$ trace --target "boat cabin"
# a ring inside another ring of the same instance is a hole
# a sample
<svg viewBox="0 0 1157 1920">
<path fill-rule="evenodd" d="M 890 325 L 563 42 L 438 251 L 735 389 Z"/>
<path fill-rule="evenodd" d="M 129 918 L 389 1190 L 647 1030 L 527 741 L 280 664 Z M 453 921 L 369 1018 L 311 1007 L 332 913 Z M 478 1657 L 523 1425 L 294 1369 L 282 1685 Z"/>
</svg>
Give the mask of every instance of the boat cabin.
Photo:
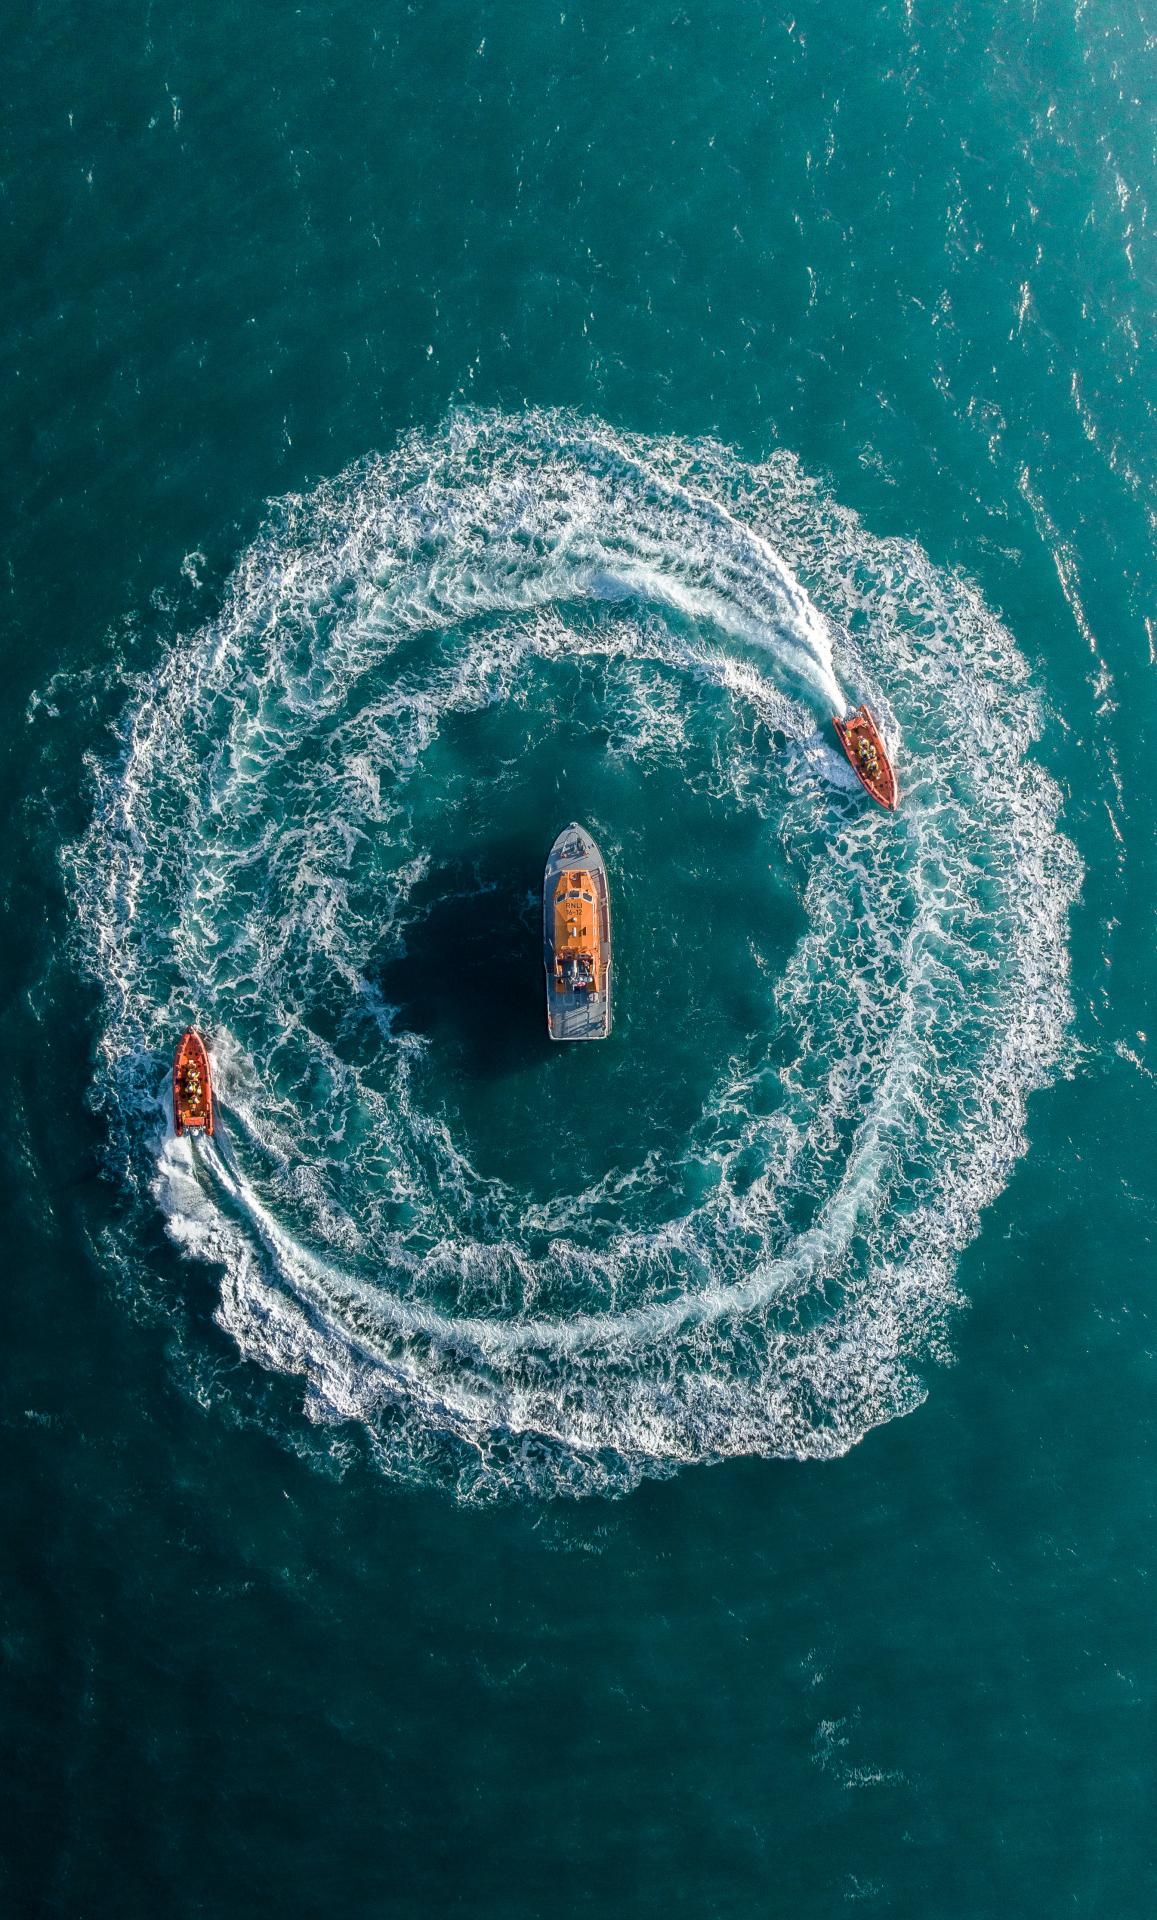
<svg viewBox="0 0 1157 1920">
<path fill-rule="evenodd" d="M 602 957 L 596 889 L 591 873 L 581 870 L 567 870 L 560 875 L 554 899 L 554 982 L 556 991 L 596 993 L 599 989 Z"/>
</svg>

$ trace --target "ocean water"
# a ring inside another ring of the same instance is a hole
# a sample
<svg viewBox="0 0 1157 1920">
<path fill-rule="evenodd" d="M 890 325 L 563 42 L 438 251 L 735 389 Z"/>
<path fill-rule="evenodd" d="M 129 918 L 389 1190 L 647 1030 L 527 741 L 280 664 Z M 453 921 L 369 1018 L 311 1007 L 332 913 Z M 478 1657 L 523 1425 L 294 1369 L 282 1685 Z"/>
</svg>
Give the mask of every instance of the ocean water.
<svg viewBox="0 0 1157 1920">
<path fill-rule="evenodd" d="M 1137 6 L 684 8 L 255 6 L 31 8 L 9 34 L 2 142 L 4 453 L 6 1186 L 0 1712 L 11 1775 L 0 1820 L 0 1898 L 18 1915 L 725 1915 L 1147 1916 L 1154 1904 L 1154 1092 L 1151 735 L 1156 719 L 1153 24 Z M 544 854 L 569 818 L 592 827 L 608 860 L 616 927 L 616 1028 L 603 1047 L 552 1048 L 545 1037 L 539 912 Z M 210 1036 L 222 1124 L 213 1143 L 173 1139 L 166 1089 L 174 1039 L 193 1020 Z M 903 789 L 895 817 L 871 808 L 835 744 L 830 714 L 866 697 L 881 717 Z"/>
</svg>

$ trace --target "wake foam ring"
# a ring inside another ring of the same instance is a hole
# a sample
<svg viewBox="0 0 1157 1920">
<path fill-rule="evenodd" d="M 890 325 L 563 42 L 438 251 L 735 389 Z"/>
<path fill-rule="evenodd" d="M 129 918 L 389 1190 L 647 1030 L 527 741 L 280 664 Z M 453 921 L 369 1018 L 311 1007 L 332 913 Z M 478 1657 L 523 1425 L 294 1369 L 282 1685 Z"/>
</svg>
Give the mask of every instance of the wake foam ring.
<svg viewBox="0 0 1157 1920">
<path fill-rule="evenodd" d="M 463 417 L 280 507 L 237 569 L 219 620 L 166 651 L 124 715 L 122 755 L 98 769 L 93 826 L 68 856 L 83 960 L 104 994 L 98 1091 L 119 1176 L 158 1202 L 183 1248 L 224 1266 L 219 1320 L 252 1359 L 304 1377 L 313 1420 L 365 1422 L 385 1471 L 446 1481 L 464 1497 L 622 1489 L 643 1474 L 738 1452 L 827 1457 L 918 1401 L 923 1363 L 948 1351 L 955 1259 L 1024 1147 L 1025 1099 L 1053 1068 L 1068 1012 L 1066 930 L 1078 865 L 1056 828 L 1057 792 L 1028 758 L 1036 723 L 1022 658 L 971 589 L 934 571 L 917 548 L 873 539 L 785 456 L 745 469 L 724 449 L 619 436 L 600 424 L 543 414 Z M 528 676 L 585 653 L 608 661 L 636 704 L 630 748 L 646 762 L 680 739 L 670 686 L 714 685 L 750 723 L 736 729 L 724 776 L 736 805 L 760 805 L 768 841 L 806 863 L 806 931 L 768 994 L 767 1037 L 725 1073 L 686 1143 L 686 1162 L 711 1174 L 698 1198 L 649 1226 L 644 1213 L 660 1172 L 646 1164 L 554 1207 L 477 1175 L 444 1116 L 414 1096 L 421 1048 L 395 1027 L 366 967 L 372 941 L 401 941 L 429 855 L 409 838 L 415 782 L 449 718 L 522 697 Z M 226 1126 L 215 1150 L 164 1139 L 157 1094 L 174 1033 L 194 1013 L 213 1029 Z M 845 683 L 870 694 L 903 744 L 904 808 L 895 822 L 866 810 L 825 729 Z M 345 1009 L 340 1033 L 310 1027 L 306 996 L 336 982 Z M 771 807 L 763 727 L 787 739 Z M 770 1076 L 779 1104 L 769 1113 L 759 1093 Z"/>
</svg>

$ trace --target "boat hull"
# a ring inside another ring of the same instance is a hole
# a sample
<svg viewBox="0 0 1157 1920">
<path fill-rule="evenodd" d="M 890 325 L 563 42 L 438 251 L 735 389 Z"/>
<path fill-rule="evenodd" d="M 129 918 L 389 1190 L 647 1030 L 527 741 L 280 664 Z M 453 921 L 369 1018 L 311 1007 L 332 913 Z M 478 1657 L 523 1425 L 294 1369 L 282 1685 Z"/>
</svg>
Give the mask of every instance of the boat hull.
<svg viewBox="0 0 1157 1920">
<path fill-rule="evenodd" d="M 877 723 L 866 705 L 862 705 L 845 719 L 833 714 L 833 724 L 845 754 L 865 789 L 877 803 L 887 810 L 894 810 L 898 801 L 898 782 Z M 860 758 L 860 742 L 865 742 L 874 750 L 875 762 L 865 767 Z"/>
<path fill-rule="evenodd" d="M 547 1022 L 549 1037 L 556 1041 L 601 1040 L 609 1035 L 612 1018 L 612 937 L 609 893 L 605 864 L 593 837 L 573 821 L 555 840 L 546 863 L 543 893 L 544 961 L 546 980 Z M 600 978 L 595 991 L 557 991 L 555 981 L 555 895 L 561 873 L 572 868 L 589 872 L 593 883 L 601 953 Z"/>
<path fill-rule="evenodd" d="M 189 1029 L 183 1036 L 176 1054 L 173 1071 L 173 1101 L 175 1133 L 179 1136 L 196 1130 L 212 1137 L 214 1130 L 214 1105 L 211 1070 L 207 1048 L 200 1034 L 194 1029 Z M 195 1091 L 190 1076 L 194 1070 L 199 1086 Z"/>
</svg>

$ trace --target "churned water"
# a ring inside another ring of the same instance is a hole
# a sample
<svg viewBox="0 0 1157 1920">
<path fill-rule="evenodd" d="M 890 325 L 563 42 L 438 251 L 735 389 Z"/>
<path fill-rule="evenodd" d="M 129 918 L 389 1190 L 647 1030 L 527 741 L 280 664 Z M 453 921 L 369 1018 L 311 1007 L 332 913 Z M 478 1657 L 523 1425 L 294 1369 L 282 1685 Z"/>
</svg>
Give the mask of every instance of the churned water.
<svg viewBox="0 0 1157 1920">
<path fill-rule="evenodd" d="M 15 1783 L 0 1829 L 0 1887 L 13 1913 L 377 1914 L 1146 1914 L 1152 1906 L 1153 1139 L 1151 730 L 1155 720 L 1152 27 L 1137 7 L 927 8 L 901 0 L 866 11 L 474 6 L 33 10 L 13 36 L 3 154 L 6 558 L 4 582 L 9 1245 L 4 1408 L 3 1702 Z M 605 1046 L 553 1048 L 545 1037 L 539 899 L 546 849 L 572 817 L 597 834 L 616 912 L 616 1026 Z M 174 1040 L 193 1021 L 210 1036 L 221 1122 L 214 1142 L 173 1138 L 166 1090 Z M 880 717 L 902 784 L 895 817 L 871 807 L 835 744 L 830 715 L 865 697 Z"/>
<path fill-rule="evenodd" d="M 1025 1096 L 1053 1067 L 1068 1013 L 1065 938 L 1077 863 L 1054 827 L 1060 795 L 1027 754 L 1038 722 L 1022 659 L 973 589 L 936 575 L 918 548 L 870 539 L 785 457 L 747 469 L 714 448 L 618 438 L 598 423 L 540 414 L 465 417 L 280 509 L 240 564 L 222 615 L 172 643 L 126 710 L 124 752 L 103 771 L 94 826 L 69 858 L 87 965 L 104 993 L 97 1094 L 126 1173 L 157 1198 L 180 1245 L 224 1264 L 220 1319 L 246 1355 L 303 1375 L 314 1420 L 367 1420 L 389 1470 L 451 1478 L 469 1496 L 627 1487 L 645 1471 L 738 1453 L 837 1454 L 922 1396 L 913 1360 L 948 1345 L 955 1257 L 1022 1150 Z M 596 824 L 624 910 L 615 1045 L 571 1054 L 545 1041 L 538 970 L 542 832 L 574 811 Z M 898 825 L 872 810 L 820 722 L 847 705 L 841 682 L 871 693 L 904 752 L 905 807 Z M 225 1125 L 215 1149 L 171 1137 L 164 1101 L 170 1037 L 194 1017 L 214 1036 Z M 141 1216 L 129 1210 L 123 1258 L 132 1265 Z"/>
</svg>

